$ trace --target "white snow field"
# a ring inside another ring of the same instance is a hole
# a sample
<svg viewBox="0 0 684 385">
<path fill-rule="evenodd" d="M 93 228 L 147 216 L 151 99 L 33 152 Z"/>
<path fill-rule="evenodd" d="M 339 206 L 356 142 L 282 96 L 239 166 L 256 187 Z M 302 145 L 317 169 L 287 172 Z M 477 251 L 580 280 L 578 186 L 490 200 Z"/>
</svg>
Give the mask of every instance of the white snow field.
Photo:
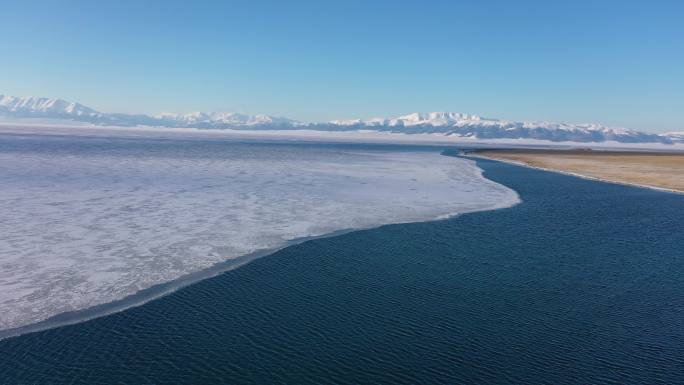
<svg viewBox="0 0 684 385">
<path fill-rule="evenodd" d="M 41 321 L 64 312 L 79 310 L 125 298 L 141 290 L 211 267 L 220 262 L 256 251 L 281 247 L 289 240 L 347 229 L 368 228 L 385 224 L 427 220 L 460 213 L 506 207 L 519 202 L 516 192 L 484 178 L 473 161 L 440 155 L 439 150 L 399 146 L 338 145 L 282 143 L 260 144 L 208 138 L 110 137 L 0 134 L 0 330 L 14 329 Z"/>
</svg>

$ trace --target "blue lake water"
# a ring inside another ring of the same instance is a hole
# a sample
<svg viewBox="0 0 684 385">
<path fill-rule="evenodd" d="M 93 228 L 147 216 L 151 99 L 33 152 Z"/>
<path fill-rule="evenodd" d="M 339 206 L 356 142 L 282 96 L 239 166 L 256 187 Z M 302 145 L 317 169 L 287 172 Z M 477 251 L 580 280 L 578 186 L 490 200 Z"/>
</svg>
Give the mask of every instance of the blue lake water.
<svg viewBox="0 0 684 385">
<path fill-rule="evenodd" d="M 0 338 L 85 320 L 89 317 L 124 308 L 216 274 L 304 239 L 388 224 L 428 221 L 461 213 L 508 207 L 520 201 L 515 191 L 484 178 L 474 161 L 440 155 L 440 148 L 349 144 L 239 142 L 228 138 L 184 137 L 163 138 L 149 134 L 145 137 L 64 135 L 0 135 Z"/>
<path fill-rule="evenodd" d="M 478 162 L 486 177 L 516 190 L 524 202 L 508 209 L 473 213 L 442 221 L 392 225 L 299 244 L 135 308 L 90 321 L 0 341 L 0 383 L 313 383 L 512 383 L 586 384 L 591 383 L 684 384 L 684 196 L 586 180 L 484 160 Z"/>
</svg>

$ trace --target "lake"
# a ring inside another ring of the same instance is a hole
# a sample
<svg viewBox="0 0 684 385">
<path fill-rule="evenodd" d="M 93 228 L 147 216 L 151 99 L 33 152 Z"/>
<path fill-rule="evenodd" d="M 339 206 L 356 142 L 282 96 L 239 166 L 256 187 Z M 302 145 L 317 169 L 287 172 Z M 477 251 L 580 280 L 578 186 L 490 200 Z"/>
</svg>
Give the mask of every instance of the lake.
<svg viewBox="0 0 684 385">
<path fill-rule="evenodd" d="M 562 384 L 617 383 L 671 384 L 684 382 L 684 196 L 582 179 L 485 160 L 477 160 L 487 178 L 516 190 L 523 202 L 510 208 L 470 213 L 444 220 L 392 225 L 299 243 L 220 275 L 199 282 L 141 306 L 93 320 L 0 341 L 0 374 L 3 383 L 392 383 L 545 383 Z"/>
</svg>

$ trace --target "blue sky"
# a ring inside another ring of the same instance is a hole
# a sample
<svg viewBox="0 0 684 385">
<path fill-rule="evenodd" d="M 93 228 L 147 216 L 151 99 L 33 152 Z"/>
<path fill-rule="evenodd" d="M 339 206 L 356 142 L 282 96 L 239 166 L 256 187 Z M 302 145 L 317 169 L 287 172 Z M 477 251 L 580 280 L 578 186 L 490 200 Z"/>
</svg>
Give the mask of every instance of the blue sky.
<svg viewBox="0 0 684 385">
<path fill-rule="evenodd" d="M 0 94 L 58 97 L 80 102 L 106 112 L 155 113 L 165 111 L 219 110 L 280 115 L 302 120 L 387 116 L 419 111 L 457 111 L 498 118 L 603 123 L 653 131 L 684 130 L 684 2 L 676 1 L 308 1 L 76 1 L 0 1 Z"/>
</svg>

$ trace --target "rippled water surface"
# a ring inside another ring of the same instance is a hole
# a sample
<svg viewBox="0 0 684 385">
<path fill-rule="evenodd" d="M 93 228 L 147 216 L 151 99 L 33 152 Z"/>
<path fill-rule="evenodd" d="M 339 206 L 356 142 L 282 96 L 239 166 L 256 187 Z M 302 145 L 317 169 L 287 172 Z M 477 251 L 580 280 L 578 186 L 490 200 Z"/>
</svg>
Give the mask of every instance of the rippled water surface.
<svg viewBox="0 0 684 385">
<path fill-rule="evenodd" d="M 683 196 L 591 181 L 487 161 L 478 161 L 488 178 L 517 190 L 524 202 L 508 209 L 473 213 L 443 221 L 393 225 L 295 245 L 214 278 L 208 279 L 136 308 L 91 321 L 0 341 L 0 375 L 3 383 L 410 383 L 580 383 L 684 383 L 684 207 Z"/>
<path fill-rule="evenodd" d="M 519 201 L 516 192 L 486 179 L 472 161 L 440 155 L 440 148 L 397 146 L 284 143 L 259 143 L 193 136 L 163 138 L 156 134 L 133 138 L 116 131 L 109 136 L 92 136 L 25 134 L 0 134 L 0 337 L 41 322 L 55 325 L 54 316 L 80 320 L 83 313 L 116 301 L 140 301 L 143 289 L 158 295 L 160 285 L 216 269 L 218 263 L 233 267 L 243 256 L 284 246 L 296 238 L 318 236 L 348 229 L 368 228 L 391 223 L 423 221 L 451 214 L 505 207 Z"/>
</svg>

